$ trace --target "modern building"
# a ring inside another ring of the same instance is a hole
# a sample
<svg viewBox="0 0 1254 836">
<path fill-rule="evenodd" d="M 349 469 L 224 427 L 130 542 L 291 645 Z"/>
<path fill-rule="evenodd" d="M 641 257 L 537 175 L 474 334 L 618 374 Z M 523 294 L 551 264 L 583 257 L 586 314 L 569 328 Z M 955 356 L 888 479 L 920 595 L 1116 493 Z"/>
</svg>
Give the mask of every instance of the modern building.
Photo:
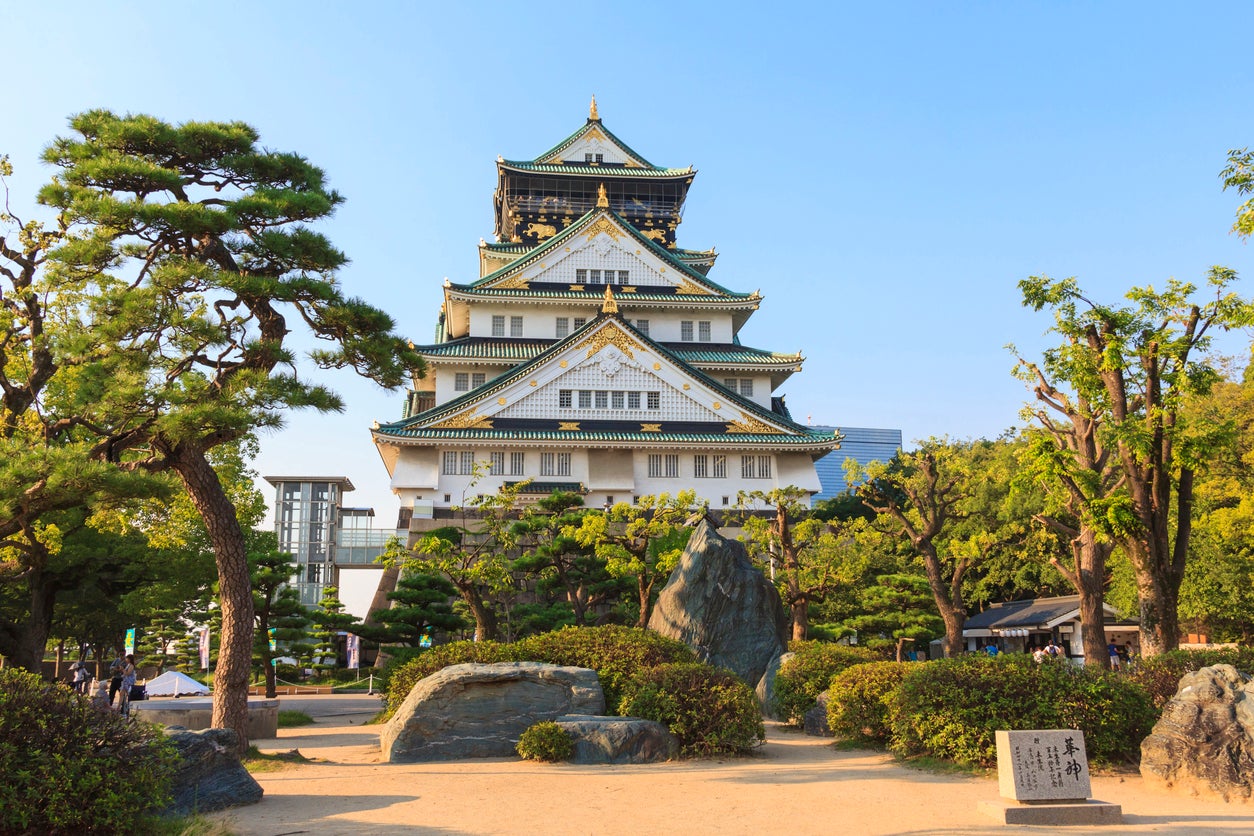
<svg viewBox="0 0 1254 836">
<path fill-rule="evenodd" d="M 802 367 L 803 356 L 743 345 L 739 332 L 762 303 L 761 293 L 730 290 L 710 278 L 717 254 L 677 247 L 677 230 L 696 170 L 655 166 L 609 131 L 598 115 L 595 100 L 585 124 L 537 158 L 521 161 L 498 159 L 494 243 L 479 242 L 480 277 L 467 283 L 445 283 L 435 343 L 417 347 L 428 363 L 428 374 L 409 395 L 402 420 L 373 427 L 373 437 L 402 504 L 402 522 L 420 531 L 478 494 L 491 494 L 510 483 L 532 480 L 526 490 L 537 495 L 558 488 L 580 492 L 589 506 L 631 501 L 640 496 L 692 489 L 715 510 L 735 504 L 737 492 L 794 485 L 814 495 L 822 489 L 814 462 L 838 446 L 839 435 L 796 423 L 776 390 Z"/>
<path fill-rule="evenodd" d="M 291 585 L 297 589 L 303 604 L 311 607 L 321 601 L 326 586 L 336 586 L 348 612 L 364 618 L 371 609 L 384 605 L 377 592 L 385 581 L 385 569 L 374 562 L 397 530 L 373 528 L 374 509 L 343 507 L 343 496 L 355 488 L 346 477 L 322 476 L 266 476 L 265 480 L 275 487 L 275 521 L 279 550 L 294 555 L 298 569 Z"/>
<path fill-rule="evenodd" d="M 841 434 L 840 448 L 819 459 L 816 466 L 821 486 L 820 491 L 812 497 L 814 501 L 830 499 L 847 492 L 849 485 L 845 477 L 844 462 L 851 458 L 864 466 L 873 461 L 889 462 L 902 448 L 902 431 L 897 429 L 815 426 L 816 430 L 837 431 Z"/>
</svg>

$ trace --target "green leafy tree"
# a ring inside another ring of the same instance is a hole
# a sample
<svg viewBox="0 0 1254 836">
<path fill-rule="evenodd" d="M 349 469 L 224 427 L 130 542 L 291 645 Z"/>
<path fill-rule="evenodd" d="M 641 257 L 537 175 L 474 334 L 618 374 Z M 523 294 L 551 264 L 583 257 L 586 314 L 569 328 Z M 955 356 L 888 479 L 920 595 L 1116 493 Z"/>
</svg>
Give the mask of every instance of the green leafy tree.
<svg viewBox="0 0 1254 836">
<path fill-rule="evenodd" d="M 391 607 L 372 611 L 368 622 L 356 628 L 363 638 L 381 644 L 396 644 L 419 648 L 423 636 L 431 636 L 436 633 L 452 634 L 465 629 L 469 623 L 455 612 L 452 602 L 458 595 L 457 589 L 445 576 L 410 571 L 401 575 L 394 591 L 387 594 L 387 598 L 393 602 Z"/>
<path fill-rule="evenodd" d="M 790 613 L 792 640 L 805 640 L 808 636 L 810 607 L 848 583 L 845 542 L 824 521 L 811 516 L 805 503 L 808 493 L 794 486 L 766 491 L 740 491 L 736 508 L 743 513 L 753 509 L 765 509 L 770 517 L 749 515 L 742 518 L 743 538 L 754 556 L 768 566 L 769 573 Z"/>
<path fill-rule="evenodd" d="M 572 538 L 583 547 L 593 547 L 612 576 L 634 580 L 636 589 L 637 627 L 646 629 L 652 608 L 655 589 L 676 566 L 691 531 L 685 526 L 697 507 L 695 491 L 687 490 L 672 496 L 666 493 L 640 497 L 635 504 L 617 503 L 606 513 L 590 513 L 584 516 L 578 526 L 571 525 L 563 529 L 563 534 Z"/>
<path fill-rule="evenodd" d="M 175 472 L 204 521 L 217 564 L 223 633 L 215 684 L 213 726 L 234 728 L 246 746 L 247 698 L 254 624 L 245 537 L 233 506 L 209 460 L 207 451 L 263 427 L 278 427 L 287 408 L 341 409 L 339 397 L 289 370 L 297 360 L 288 344 L 293 320 L 302 323 L 321 345 L 309 357 L 320 368 L 350 368 L 390 388 L 421 372 L 421 361 L 382 311 L 343 294 L 333 275 L 347 260 L 325 237 L 306 226 L 330 215 L 343 198 L 327 187 L 323 173 L 299 156 L 260 149 L 256 131 L 242 123 L 190 122 L 175 126 L 148 116 L 120 116 L 98 109 L 71 118 L 72 136 L 58 138 L 48 147 L 44 159 L 58 171 L 39 199 L 60 212 L 70 231 L 53 254 L 51 273 L 60 287 L 76 289 L 93 327 L 68 334 L 62 348 L 69 356 L 89 356 L 93 361 L 68 392 L 74 431 L 90 437 L 91 454 L 86 460 L 134 471 Z"/>
<path fill-rule="evenodd" d="M 526 550 L 512 565 L 512 570 L 532 579 L 536 593 L 545 596 L 557 593 L 569 607 L 575 625 L 586 625 L 591 622 L 596 608 L 618 597 L 622 591 L 622 581 L 609 572 L 605 559 L 598 555 L 594 546 L 581 544 L 572 534 L 591 510 L 583 507 L 583 499 L 576 494 L 557 491 L 527 508 L 514 528 L 514 533 Z"/>
<path fill-rule="evenodd" d="M 936 613 L 930 587 L 926 578 L 915 574 L 889 574 L 878 577 L 875 583 L 861 590 L 861 603 L 864 614 L 848 620 L 842 626 L 857 632 L 863 644 L 874 649 L 879 644 L 891 645 L 895 649 L 897 661 L 903 661 L 903 651 L 907 643 L 926 649 L 927 642 L 944 635 L 945 623 Z"/>
<path fill-rule="evenodd" d="M 1208 275 L 1209 298 L 1198 301 L 1195 285 L 1169 279 L 1164 290 L 1136 287 L 1127 294 L 1129 305 L 1109 306 L 1085 298 L 1075 280 L 1033 277 L 1020 282 L 1025 304 L 1035 310 L 1050 309 L 1062 346 L 1047 352 L 1039 369 L 1037 388 L 1046 392 L 1068 390 L 1094 421 L 1093 435 L 1109 450 L 1118 472 L 1111 491 L 1103 493 L 1097 480 L 1091 480 L 1082 519 L 1121 547 L 1134 568 L 1138 585 L 1142 653 L 1153 656 L 1179 646 L 1178 597 L 1186 566 L 1192 527 L 1195 482 L 1232 428 L 1192 422 L 1182 408 L 1188 398 L 1206 394 L 1220 378 L 1214 362 L 1205 358 L 1211 331 L 1242 327 L 1254 320 L 1254 307 L 1228 289 L 1237 280 L 1234 271 L 1216 266 Z"/>
<path fill-rule="evenodd" d="M 356 632 L 359 619 L 346 611 L 344 605 L 338 598 L 338 588 L 327 586 L 324 590 L 323 596 L 316 609 L 312 611 L 311 616 L 314 626 L 313 637 L 317 642 L 314 648 L 315 669 L 324 670 L 334 670 L 340 666 L 339 637 L 342 632 Z"/>
<path fill-rule="evenodd" d="M 408 550 L 392 549 L 384 553 L 385 563 L 402 566 L 404 570 L 439 575 L 452 582 L 474 620 L 476 641 L 495 640 L 499 637 L 499 621 L 494 602 L 495 597 L 512 591 L 513 582 L 508 554 L 516 547 L 516 536 L 513 530 L 517 497 L 524 483 L 501 488 L 498 493 L 477 495 L 469 504 L 470 514 L 464 515 L 460 525 L 436 529 L 420 539 Z M 476 463 L 473 484 L 487 472 L 483 463 Z"/>
<path fill-rule="evenodd" d="M 908 543 L 921 559 L 936 606 L 945 625 L 944 652 L 947 657 L 960 653 L 963 645 L 962 632 L 967 615 L 963 584 L 967 572 L 990 539 L 986 532 L 976 532 L 963 538 L 956 529 L 969 515 L 969 502 L 975 491 L 975 483 L 979 476 L 968 453 L 973 444 L 931 438 L 913 452 L 902 452 L 889 464 L 874 462 L 864 468 L 853 462 L 845 464 L 852 481 L 859 481 L 858 496 L 878 514 L 877 525 Z"/>
<path fill-rule="evenodd" d="M 249 556 L 256 622 L 254 657 L 264 677 L 267 698 L 272 699 L 277 696 L 275 659 L 288 654 L 286 648 L 304 641 L 313 619 L 307 607 L 301 604 L 297 590 L 289 584 L 298 571 L 298 565 L 291 555 L 277 550 L 277 538 L 273 532 L 255 532 Z M 270 648 L 271 635 L 276 643 L 275 651 Z"/>
<path fill-rule="evenodd" d="M 1220 173 L 1225 190 L 1231 188 L 1236 190 L 1239 195 L 1254 195 L 1254 153 L 1246 148 L 1229 150 L 1228 164 Z M 1240 206 L 1237 212 L 1233 230 L 1243 237 L 1248 237 L 1254 233 L 1254 197 L 1250 197 Z"/>
</svg>

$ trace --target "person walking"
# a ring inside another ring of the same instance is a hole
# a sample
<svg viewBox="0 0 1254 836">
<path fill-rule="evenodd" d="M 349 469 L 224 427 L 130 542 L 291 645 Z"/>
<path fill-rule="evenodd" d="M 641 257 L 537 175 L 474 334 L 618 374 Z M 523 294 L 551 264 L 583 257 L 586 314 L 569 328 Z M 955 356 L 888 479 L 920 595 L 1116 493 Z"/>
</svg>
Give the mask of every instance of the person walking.
<svg viewBox="0 0 1254 836">
<path fill-rule="evenodd" d="M 116 696 L 120 689 L 122 681 L 125 664 L 125 660 L 119 656 L 110 663 L 109 670 L 110 677 L 109 692 L 109 706 L 112 707 L 115 702 Z"/>
</svg>

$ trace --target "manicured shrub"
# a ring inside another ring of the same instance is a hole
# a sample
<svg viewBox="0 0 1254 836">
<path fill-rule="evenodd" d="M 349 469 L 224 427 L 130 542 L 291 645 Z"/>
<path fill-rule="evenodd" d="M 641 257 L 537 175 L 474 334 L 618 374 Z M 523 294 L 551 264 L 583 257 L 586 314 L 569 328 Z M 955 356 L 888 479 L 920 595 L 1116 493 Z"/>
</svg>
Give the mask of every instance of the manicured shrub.
<svg viewBox="0 0 1254 836">
<path fill-rule="evenodd" d="M 837 736 L 886 748 L 891 741 L 891 728 L 889 722 L 889 700 L 905 676 L 909 664 L 892 661 L 883 661 L 852 665 L 833 677 L 828 692 L 827 712 L 829 728 Z"/>
<path fill-rule="evenodd" d="M 1140 743 L 1151 727 L 1155 716 L 1147 691 L 1121 675 L 1062 663 L 1037 664 L 1025 655 L 985 656 L 981 653 L 911 666 L 889 699 L 893 749 L 905 755 L 925 754 L 969 765 L 992 766 L 996 763 L 995 730 L 1074 728 L 1084 731 L 1088 756 L 1094 762 L 1136 762 Z"/>
<path fill-rule="evenodd" d="M 1185 674 L 1211 665 L 1228 664 L 1249 675 L 1254 675 L 1254 648 L 1245 647 L 1206 650 L 1175 650 L 1158 656 L 1137 660 L 1126 675 L 1148 691 L 1156 708 L 1160 710 L 1176 694 L 1180 680 Z"/>
<path fill-rule="evenodd" d="M 169 802 L 169 788 L 178 757 L 160 727 L 138 720 L 129 720 L 104 709 L 99 709 L 64 686 L 44 683 L 38 676 L 18 669 L 0 669 L 0 777 L 0 833 L 133 833 Z"/>
<path fill-rule="evenodd" d="M 622 699 L 623 688 L 629 679 L 641 670 L 669 663 L 697 662 L 695 654 L 684 644 L 651 631 L 616 625 L 593 627 L 571 627 L 526 638 L 517 644 L 520 658 L 560 665 L 588 668 L 596 671 L 605 695 L 607 711 L 613 711 Z"/>
<path fill-rule="evenodd" d="M 574 751 L 573 739 L 554 721 L 541 721 L 531 726 L 523 732 L 515 749 L 522 758 L 550 762 L 561 762 L 569 759 Z"/>
<path fill-rule="evenodd" d="M 431 648 L 412 660 L 391 671 L 387 684 L 386 708 L 381 719 L 389 718 L 397 710 L 420 680 L 450 665 L 469 663 L 488 663 L 520 661 L 516 645 L 487 641 L 476 642 L 460 641 Z"/>
<path fill-rule="evenodd" d="M 795 655 L 782 664 L 776 676 L 772 693 L 772 706 L 775 714 L 791 726 L 803 723 L 805 712 L 814 705 L 819 695 L 827 689 L 833 677 L 851 665 L 882 660 L 881 656 L 869 649 L 814 641 L 792 641 L 788 647 Z"/>
<path fill-rule="evenodd" d="M 744 754 L 765 741 L 765 729 L 753 691 L 733 673 L 700 663 L 675 663 L 662 665 L 641 671 L 628 682 L 619 709 L 620 715 L 638 717 L 664 723 L 679 741 L 681 754 L 685 756 L 707 756 Z"/>
</svg>

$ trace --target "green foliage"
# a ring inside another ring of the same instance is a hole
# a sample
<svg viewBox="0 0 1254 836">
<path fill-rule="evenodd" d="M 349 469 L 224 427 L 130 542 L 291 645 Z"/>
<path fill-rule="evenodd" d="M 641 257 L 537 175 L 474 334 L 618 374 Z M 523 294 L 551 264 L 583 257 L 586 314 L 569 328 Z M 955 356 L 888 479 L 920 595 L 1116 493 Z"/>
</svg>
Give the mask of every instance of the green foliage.
<svg viewBox="0 0 1254 836">
<path fill-rule="evenodd" d="M 309 725 L 315 722 L 313 718 L 303 711 L 293 710 L 280 710 L 278 713 L 278 728 L 288 728 L 299 727 Z"/>
<path fill-rule="evenodd" d="M 772 707 L 775 714 L 791 725 L 801 725 L 805 712 L 814 705 L 819 695 L 827 689 L 834 676 L 851 665 L 881 660 L 882 656 L 868 649 L 815 641 L 792 641 L 788 649 L 796 655 L 782 663 L 776 675 L 772 699 Z"/>
<path fill-rule="evenodd" d="M 677 663 L 660 665 L 640 671 L 628 684 L 618 708 L 621 715 L 644 718 L 665 724 L 679 742 L 681 755 L 703 757 L 744 754 L 765 742 L 765 730 L 754 692 L 733 673 L 699 663 Z"/>
<path fill-rule="evenodd" d="M 357 617 L 345 612 L 343 603 L 338 599 L 338 589 L 334 587 L 326 587 L 318 608 L 309 614 L 317 628 L 312 635 L 319 641 L 313 650 L 316 660 L 314 668 L 321 671 L 327 671 L 339 668 L 339 651 L 338 634 L 342 631 L 352 631 L 360 621 Z"/>
<path fill-rule="evenodd" d="M 410 571 L 403 574 L 398 580 L 396 589 L 386 596 L 393 603 L 391 607 L 372 611 L 371 617 L 375 624 L 359 625 L 357 632 L 370 641 L 392 644 L 403 644 L 413 648 L 419 647 L 423 636 L 445 635 L 464 629 L 468 623 L 455 612 L 449 600 L 457 596 L 457 588 L 442 575 Z"/>
<path fill-rule="evenodd" d="M 1230 150 L 1228 154 L 1228 165 L 1220 172 L 1224 189 L 1234 188 L 1240 195 L 1254 195 L 1254 153 L 1247 148 Z M 1250 197 L 1242 203 L 1237 212 L 1233 231 L 1243 237 L 1247 238 L 1254 234 L 1254 197 Z"/>
<path fill-rule="evenodd" d="M 1156 709 L 1160 709 L 1176 694 L 1180 680 L 1186 673 L 1193 672 L 1212 665 L 1228 664 L 1249 675 L 1254 675 L 1254 647 L 1228 648 L 1200 650 L 1176 650 L 1153 657 L 1137 660 L 1126 676 L 1148 692 Z"/>
<path fill-rule="evenodd" d="M 1001 729 L 1074 728 L 1084 732 L 1088 756 L 1096 763 L 1136 762 L 1141 741 L 1149 732 L 1156 717 L 1148 692 L 1121 674 L 1055 662 L 1035 663 L 1029 656 L 1004 654 L 993 658 L 977 653 L 908 667 L 905 677 L 890 698 L 893 749 L 906 756 L 929 755 L 969 765 L 992 766 L 996 762 L 995 731 Z"/>
<path fill-rule="evenodd" d="M 98 709 L 63 686 L 44 684 L 38 676 L 13 668 L 0 669 L 0 776 L 0 833 L 130 832 L 166 804 L 177 757 L 160 727 Z"/>
<path fill-rule="evenodd" d="M 860 601 L 864 614 L 847 620 L 840 625 L 848 630 L 856 631 L 862 644 L 871 649 L 895 653 L 897 640 L 903 638 L 913 639 L 916 646 L 926 646 L 931 639 L 944 635 L 944 623 L 935 611 L 935 604 L 926 578 L 919 575 L 905 574 L 886 574 L 878 577 L 874 583 L 861 589 Z"/>
<path fill-rule="evenodd" d="M 697 661 L 695 655 L 685 644 L 651 631 L 616 625 L 597 627 L 569 628 L 530 637 L 519 643 L 520 653 L 527 659 L 561 665 L 588 668 L 596 671 L 604 692 L 607 709 L 612 711 L 619 703 L 628 680 L 640 670 L 666 663 L 689 663 Z"/>
<path fill-rule="evenodd" d="M 531 726 L 523 732 L 516 747 L 518 754 L 525 759 L 536 760 L 547 762 L 561 762 L 569 759 L 574 752 L 574 744 L 571 738 L 556 722 L 542 721 Z"/>
<path fill-rule="evenodd" d="M 827 714 L 829 727 L 835 735 L 866 744 L 887 747 L 891 741 L 890 710 L 890 699 L 904 678 L 910 665 L 893 661 L 883 661 L 851 665 L 832 678 L 828 692 Z"/>
</svg>

